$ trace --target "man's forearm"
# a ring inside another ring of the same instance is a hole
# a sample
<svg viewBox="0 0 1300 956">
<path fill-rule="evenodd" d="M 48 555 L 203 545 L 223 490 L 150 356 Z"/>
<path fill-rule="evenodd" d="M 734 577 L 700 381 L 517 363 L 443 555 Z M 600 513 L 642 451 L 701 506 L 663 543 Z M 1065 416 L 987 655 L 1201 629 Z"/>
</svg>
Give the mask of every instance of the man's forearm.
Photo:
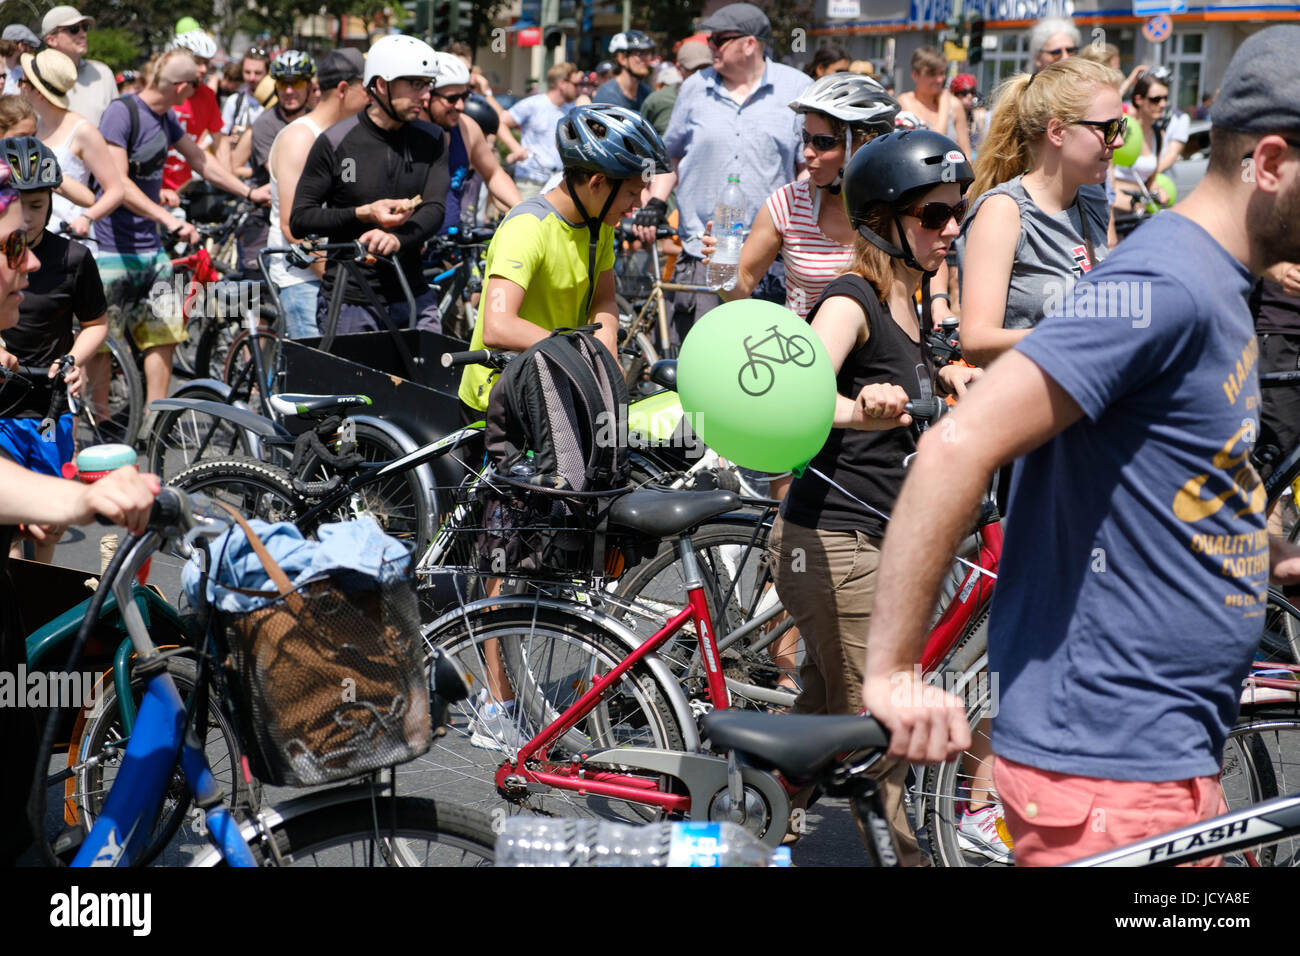
<svg viewBox="0 0 1300 956">
<path fill-rule="evenodd" d="M 942 425 L 925 433 L 889 520 L 880 557 L 865 675 L 879 677 L 910 668 L 919 660 L 928 636 L 928 626 L 942 580 L 963 537 L 970 532 L 991 475 L 964 455 L 961 441 L 943 441 Z"/>
<path fill-rule="evenodd" d="M 505 170 L 498 165 L 495 171 L 487 183 L 488 192 L 491 197 L 507 207 L 511 208 L 520 202 L 521 198 L 516 185 Z"/>
</svg>

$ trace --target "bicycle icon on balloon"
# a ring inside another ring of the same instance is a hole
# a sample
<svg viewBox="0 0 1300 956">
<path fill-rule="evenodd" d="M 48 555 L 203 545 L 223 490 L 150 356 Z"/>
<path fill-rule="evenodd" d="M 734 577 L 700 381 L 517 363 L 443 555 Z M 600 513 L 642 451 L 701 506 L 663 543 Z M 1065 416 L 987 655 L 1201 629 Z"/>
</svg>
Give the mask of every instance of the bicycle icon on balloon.
<svg viewBox="0 0 1300 956">
<path fill-rule="evenodd" d="M 748 360 L 741 366 L 738 374 L 739 384 L 743 391 L 754 397 L 760 397 L 771 389 L 775 381 L 774 365 L 792 364 L 805 368 L 814 364 L 816 356 L 810 341 L 802 335 L 783 336 L 775 326 L 769 328 L 769 334 L 753 342 L 754 336 L 745 336 L 744 344 Z"/>
</svg>

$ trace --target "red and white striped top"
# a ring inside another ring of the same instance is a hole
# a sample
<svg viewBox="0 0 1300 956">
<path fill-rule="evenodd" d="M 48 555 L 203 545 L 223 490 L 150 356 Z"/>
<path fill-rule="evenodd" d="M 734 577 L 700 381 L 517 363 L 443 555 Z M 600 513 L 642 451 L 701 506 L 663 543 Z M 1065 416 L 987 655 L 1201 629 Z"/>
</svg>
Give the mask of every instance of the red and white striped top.
<svg viewBox="0 0 1300 956">
<path fill-rule="evenodd" d="M 777 231 L 782 237 L 782 254 L 786 271 L 787 307 L 804 319 L 830 280 L 848 271 L 852 259 L 852 246 L 840 244 L 823 233 L 813 216 L 812 184 L 807 180 L 784 185 L 767 199 L 766 205 Z"/>
</svg>

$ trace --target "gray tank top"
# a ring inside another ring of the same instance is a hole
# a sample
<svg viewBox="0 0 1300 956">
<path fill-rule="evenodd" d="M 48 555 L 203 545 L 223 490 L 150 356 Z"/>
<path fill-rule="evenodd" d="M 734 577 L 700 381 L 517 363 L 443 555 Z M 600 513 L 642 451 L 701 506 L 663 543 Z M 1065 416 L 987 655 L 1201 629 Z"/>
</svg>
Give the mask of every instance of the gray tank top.
<svg viewBox="0 0 1300 956">
<path fill-rule="evenodd" d="M 1009 329 L 1033 328 L 1043 318 L 1046 303 L 1061 301 L 1069 278 L 1077 279 L 1105 258 L 1108 251 L 1107 240 L 1109 209 L 1103 186 L 1086 185 L 1079 190 L 1076 203 L 1059 214 L 1049 215 L 1036 205 L 1022 186 L 1018 176 L 989 190 L 979 197 L 965 218 L 957 246 L 960 266 L 963 270 L 969 228 L 983 202 L 991 195 L 1006 194 L 1015 199 L 1020 211 L 1021 227 L 1009 283 L 1003 327 Z M 1085 237 L 1091 241 L 1097 262 L 1090 262 Z M 1080 217 L 1081 213 L 1086 221 L 1086 232 Z"/>
</svg>

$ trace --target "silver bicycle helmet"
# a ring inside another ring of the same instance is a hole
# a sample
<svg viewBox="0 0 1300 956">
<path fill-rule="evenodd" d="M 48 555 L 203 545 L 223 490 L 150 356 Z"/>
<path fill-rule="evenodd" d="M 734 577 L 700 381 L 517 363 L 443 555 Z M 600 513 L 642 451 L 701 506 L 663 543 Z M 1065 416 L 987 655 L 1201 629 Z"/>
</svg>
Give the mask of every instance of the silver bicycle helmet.
<svg viewBox="0 0 1300 956">
<path fill-rule="evenodd" d="M 210 59 L 216 55 L 218 48 L 216 41 L 211 35 L 202 30 L 193 30 L 176 35 L 169 44 L 172 48 L 188 50 L 195 57 L 203 59 Z"/>
<path fill-rule="evenodd" d="M 280 53 L 273 60 L 269 71 L 272 78 L 278 80 L 296 78 L 311 78 L 315 76 L 316 70 L 314 59 L 307 53 L 296 50 L 288 50 Z"/>
<path fill-rule="evenodd" d="M 845 167 L 853 155 L 853 134 L 860 130 L 883 134 L 893 131 L 900 105 L 876 80 L 866 75 L 844 72 L 824 76 L 812 84 L 789 107 L 797 113 L 817 112 L 833 118 L 845 124 Z M 844 165 L 834 180 L 821 188 L 834 195 L 839 193 L 843 183 Z M 814 196 L 814 216 L 819 212 L 821 193 L 820 189 Z"/>
</svg>

